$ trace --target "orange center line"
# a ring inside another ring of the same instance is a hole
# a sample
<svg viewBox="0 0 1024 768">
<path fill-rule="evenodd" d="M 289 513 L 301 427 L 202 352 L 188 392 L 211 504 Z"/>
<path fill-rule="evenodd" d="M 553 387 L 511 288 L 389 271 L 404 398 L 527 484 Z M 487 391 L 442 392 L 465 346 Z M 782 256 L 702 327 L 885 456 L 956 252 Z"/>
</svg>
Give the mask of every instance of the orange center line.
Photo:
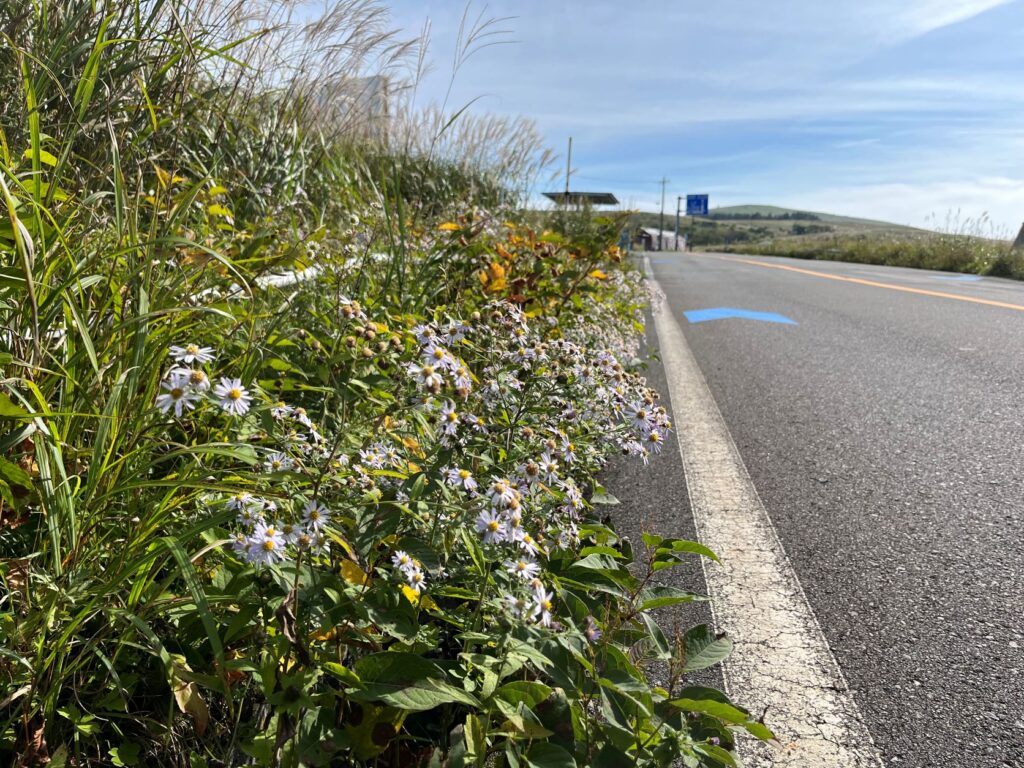
<svg viewBox="0 0 1024 768">
<path fill-rule="evenodd" d="M 841 276 L 780 264 L 772 264 L 746 259 L 718 255 L 719 259 L 752 265 L 767 268 L 784 270 L 816 277 L 909 293 L 973 303 L 1018 311 L 1024 311 L 1024 305 L 1015 304 L 924 289 L 915 288 L 870 280 Z"/>
</svg>

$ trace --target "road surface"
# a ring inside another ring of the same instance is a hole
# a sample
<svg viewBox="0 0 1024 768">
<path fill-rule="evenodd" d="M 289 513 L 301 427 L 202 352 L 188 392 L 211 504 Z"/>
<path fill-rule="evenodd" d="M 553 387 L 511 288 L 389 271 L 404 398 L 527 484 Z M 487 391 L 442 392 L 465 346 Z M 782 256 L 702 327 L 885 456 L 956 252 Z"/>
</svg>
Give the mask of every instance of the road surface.
<svg viewBox="0 0 1024 768">
<path fill-rule="evenodd" d="M 716 254 L 649 254 L 650 266 L 704 380 L 804 596 L 882 762 L 887 766 L 1024 768 L 1024 283 L 888 267 Z M 691 535 L 694 527 L 677 454 L 627 483 L 648 490 L 632 512 Z M 732 310 L 780 315 L 786 322 L 730 316 Z M 675 374 L 670 366 L 651 372 L 655 383 Z"/>
</svg>

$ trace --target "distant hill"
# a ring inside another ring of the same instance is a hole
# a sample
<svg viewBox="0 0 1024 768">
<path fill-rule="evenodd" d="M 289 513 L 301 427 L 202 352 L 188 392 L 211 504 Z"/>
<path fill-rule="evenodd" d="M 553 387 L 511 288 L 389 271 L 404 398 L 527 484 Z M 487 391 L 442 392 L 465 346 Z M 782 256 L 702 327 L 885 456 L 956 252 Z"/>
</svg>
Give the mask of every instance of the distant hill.
<svg viewBox="0 0 1024 768">
<path fill-rule="evenodd" d="M 866 229 L 881 229 L 906 232 L 924 231 L 911 227 L 882 221 L 811 211 L 787 208 L 769 205 L 752 205 L 725 206 L 711 209 L 709 214 L 743 215 L 748 215 L 752 217 L 758 214 L 763 217 L 779 217 L 789 214 L 807 213 L 812 215 L 822 222 L 847 227 Z"/>
<path fill-rule="evenodd" d="M 924 230 L 886 222 L 813 211 L 807 211 L 768 205 L 741 205 L 713 208 L 707 217 L 682 217 L 679 229 L 688 236 L 691 245 L 697 247 L 710 247 L 787 240 L 804 240 L 811 238 L 870 237 L 907 237 L 922 234 Z M 630 216 L 630 225 L 655 228 L 659 226 L 659 213 L 637 212 Z M 664 216 L 665 229 L 672 231 L 675 226 L 675 217 L 673 212 Z"/>
</svg>

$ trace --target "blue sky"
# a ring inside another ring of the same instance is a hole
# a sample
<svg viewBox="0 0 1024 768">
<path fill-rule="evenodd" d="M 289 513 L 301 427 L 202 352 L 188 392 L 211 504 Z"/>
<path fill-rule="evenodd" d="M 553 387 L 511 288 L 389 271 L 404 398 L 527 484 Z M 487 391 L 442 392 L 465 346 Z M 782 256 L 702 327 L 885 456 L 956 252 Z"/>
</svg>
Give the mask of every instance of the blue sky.
<svg viewBox="0 0 1024 768">
<path fill-rule="evenodd" d="M 949 217 L 962 222 L 988 214 L 994 231 L 1014 234 L 1024 219 L 1024 0 L 673 0 L 562 0 L 493 0 L 471 6 L 471 13 L 515 17 L 504 24 L 514 42 L 480 51 L 456 77 L 450 104 L 456 107 L 481 96 L 474 109 L 533 117 L 553 147 L 563 154 L 567 136 L 574 136 L 575 188 L 610 190 L 631 207 L 657 209 L 662 175 L 669 177 L 668 195 L 709 192 L 713 205 L 764 203 L 869 217 L 922 226 L 944 227 Z M 465 4 L 452 0 L 392 0 L 393 21 L 413 33 L 431 19 L 433 68 L 420 87 L 420 101 L 442 98 L 448 86 L 454 41 Z"/>
</svg>

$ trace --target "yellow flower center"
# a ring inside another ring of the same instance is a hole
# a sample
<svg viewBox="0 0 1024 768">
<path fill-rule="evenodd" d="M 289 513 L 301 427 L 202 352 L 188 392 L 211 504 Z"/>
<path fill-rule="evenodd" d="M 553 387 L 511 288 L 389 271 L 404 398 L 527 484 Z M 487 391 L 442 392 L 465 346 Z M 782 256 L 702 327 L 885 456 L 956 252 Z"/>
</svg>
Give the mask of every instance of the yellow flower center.
<svg viewBox="0 0 1024 768">
<path fill-rule="evenodd" d="M 494 532 L 498 531 L 500 527 L 500 522 L 493 520 L 488 522 L 487 526 L 490 532 Z"/>
<path fill-rule="evenodd" d="M 202 383 L 206 380 L 206 376 L 204 372 L 200 371 L 193 371 L 190 376 L 190 382 L 193 384 L 198 384 Z"/>
<path fill-rule="evenodd" d="M 198 345 L 193 344 L 189 344 L 186 348 L 186 352 L 190 355 L 195 355 L 199 353 L 199 349 Z"/>
<path fill-rule="evenodd" d="M 463 469 L 458 472 L 460 478 L 464 480 L 469 478 L 472 474 L 467 470 Z"/>
<path fill-rule="evenodd" d="M 274 550 L 275 546 L 275 542 L 269 539 L 264 542 L 262 546 L 263 550 L 269 552 Z"/>
<path fill-rule="evenodd" d="M 450 423 L 456 422 L 458 419 L 458 414 L 455 412 L 448 412 L 446 415 L 446 420 Z"/>
<path fill-rule="evenodd" d="M 227 395 L 229 399 L 238 401 L 242 395 L 240 388 L 235 387 L 235 388 L 230 389 Z"/>
<path fill-rule="evenodd" d="M 175 400 L 182 398 L 184 395 L 184 390 L 180 388 L 173 388 L 170 392 L 171 397 Z"/>
</svg>

